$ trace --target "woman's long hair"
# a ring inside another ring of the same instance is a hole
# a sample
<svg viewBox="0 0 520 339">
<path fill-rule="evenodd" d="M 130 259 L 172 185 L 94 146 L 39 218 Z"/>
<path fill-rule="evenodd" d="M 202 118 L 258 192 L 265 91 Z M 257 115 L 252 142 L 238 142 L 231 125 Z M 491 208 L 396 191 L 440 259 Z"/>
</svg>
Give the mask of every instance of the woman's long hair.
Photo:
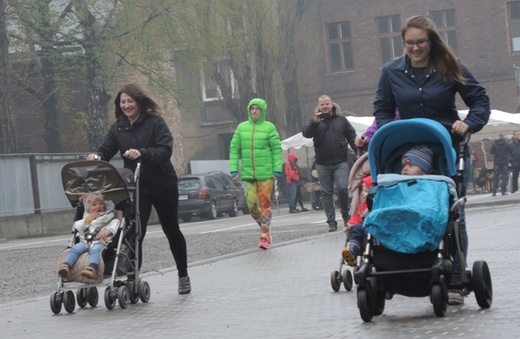
<svg viewBox="0 0 520 339">
<path fill-rule="evenodd" d="M 441 38 L 435 28 L 435 23 L 430 19 L 424 16 L 421 15 L 417 16 L 413 16 L 407 19 L 404 26 L 401 31 L 401 36 L 403 40 L 406 32 L 410 28 L 424 29 L 427 33 L 430 44 L 429 63 L 430 72 L 431 71 L 435 70 L 439 78 L 442 82 L 451 81 L 463 84 L 467 81 L 466 80 L 459 62 L 455 55 L 446 43 Z"/>
<path fill-rule="evenodd" d="M 115 107 L 115 117 L 118 121 L 121 116 L 125 116 L 120 106 L 120 102 L 121 94 L 124 93 L 131 97 L 138 105 L 140 109 L 140 114 L 146 114 L 161 115 L 162 111 L 156 102 L 148 96 L 144 90 L 139 86 L 135 84 L 126 84 L 121 88 L 116 97 L 114 101 Z"/>
</svg>

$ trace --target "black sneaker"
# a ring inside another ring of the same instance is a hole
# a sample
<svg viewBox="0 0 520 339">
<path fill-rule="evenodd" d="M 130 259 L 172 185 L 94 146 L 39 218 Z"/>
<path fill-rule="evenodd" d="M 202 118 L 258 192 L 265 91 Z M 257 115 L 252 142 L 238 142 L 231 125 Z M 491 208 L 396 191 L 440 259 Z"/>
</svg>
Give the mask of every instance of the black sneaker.
<svg viewBox="0 0 520 339">
<path fill-rule="evenodd" d="M 337 224 L 329 224 L 329 232 L 333 232 L 337 231 Z"/>
<path fill-rule="evenodd" d="M 184 276 L 186 277 L 179 277 L 178 288 L 178 293 L 181 294 L 186 294 L 191 292 L 191 285 L 190 280 L 188 276 Z"/>
</svg>

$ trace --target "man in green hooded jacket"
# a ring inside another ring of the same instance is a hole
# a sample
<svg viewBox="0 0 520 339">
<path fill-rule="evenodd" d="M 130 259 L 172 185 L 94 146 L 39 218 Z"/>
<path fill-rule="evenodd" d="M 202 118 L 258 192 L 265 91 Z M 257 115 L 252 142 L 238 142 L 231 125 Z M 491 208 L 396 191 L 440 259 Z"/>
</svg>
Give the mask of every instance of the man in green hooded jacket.
<svg viewBox="0 0 520 339">
<path fill-rule="evenodd" d="M 239 159 L 241 159 L 240 178 L 243 183 L 247 204 L 251 215 L 261 228 L 259 248 L 266 249 L 273 239 L 270 232 L 272 213 L 270 202 L 274 178 L 280 178 L 283 164 L 281 142 L 278 132 L 274 124 L 265 120 L 267 108 L 267 104 L 263 99 L 255 98 L 248 103 L 248 120 L 238 124 L 230 145 L 230 172 L 232 177 L 237 177 L 239 170 Z"/>
</svg>

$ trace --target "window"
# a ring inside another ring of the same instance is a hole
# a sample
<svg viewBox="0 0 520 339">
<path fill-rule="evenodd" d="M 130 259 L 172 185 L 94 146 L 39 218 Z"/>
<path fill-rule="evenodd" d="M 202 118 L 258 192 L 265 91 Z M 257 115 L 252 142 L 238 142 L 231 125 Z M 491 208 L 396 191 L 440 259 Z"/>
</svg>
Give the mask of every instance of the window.
<svg viewBox="0 0 520 339">
<path fill-rule="evenodd" d="M 228 59 L 220 59 L 220 60 L 209 62 L 204 62 L 202 67 L 201 82 L 201 87 L 203 99 L 205 101 L 209 101 L 222 100 L 222 91 L 218 84 L 218 77 L 230 91 L 234 99 L 236 96 L 236 81 L 234 78 L 233 72 L 230 66 Z"/>
<path fill-rule="evenodd" d="M 520 51 L 520 1 L 516 1 L 507 3 L 508 7 L 509 28 L 511 41 L 512 52 L 516 52 Z"/>
<path fill-rule="evenodd" d="M 376 22 L 378 26 L 379 38 L 380 46 L 381 60 L 382 64 L 383 64 L 398 57 L 403 54 L 403 50 L 402 39 L 400 34 L 401 28 L 401 19 L 400 15 L 394 15 L 381 17 L 376 18 Z"/>
<path fill-rule="evenodd" d="M 455 9 L 450 9 L 447 10 L 432 11 L 429 13 L 436 25 L 436 29 L 441 37 L 455 53 L 457 50 L 456 30 L 455 17 Z"/>
<path fill-rule="evenodd" d="M 329 56 L 329 68 L 330 72 L 339 72 L 353 69 L 351 38 L 350 21 L 326 24 L 327 36 L 327 41 Z"/>
</svg>

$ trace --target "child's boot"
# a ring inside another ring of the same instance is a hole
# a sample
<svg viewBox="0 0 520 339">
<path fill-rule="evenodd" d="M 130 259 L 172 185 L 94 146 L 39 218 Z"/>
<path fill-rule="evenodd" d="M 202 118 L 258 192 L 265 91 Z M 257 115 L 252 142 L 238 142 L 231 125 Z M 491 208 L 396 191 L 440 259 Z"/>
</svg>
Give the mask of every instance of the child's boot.
<svg viewBox="0 0 520 339">
<path fill-rule="evenodd" d="M 81 275 L 91 279 L 95 278 L 97 271 L 97 265 L 92 265 L 92 264 L 90 265 L 81 271 Z"/>
<path fill-rule="evenodd" d="M 357 265 L 357 257 L 359 253 L 360 249 L 360 245 L 355 242 L 350 241 L 347 245 L 347 247 L 343 248 L 342 252 L 342 256 L 344 260 L 349 266 L 354 267 Z"/>
<path fill-rule="evenodd" d="M 60 266 L 60 267 L 58 271 L 58 275 L 63 279 L 67 279 L 69 274 L 70 268 L 68 264 L 64 263 Z"/>
</svg>

